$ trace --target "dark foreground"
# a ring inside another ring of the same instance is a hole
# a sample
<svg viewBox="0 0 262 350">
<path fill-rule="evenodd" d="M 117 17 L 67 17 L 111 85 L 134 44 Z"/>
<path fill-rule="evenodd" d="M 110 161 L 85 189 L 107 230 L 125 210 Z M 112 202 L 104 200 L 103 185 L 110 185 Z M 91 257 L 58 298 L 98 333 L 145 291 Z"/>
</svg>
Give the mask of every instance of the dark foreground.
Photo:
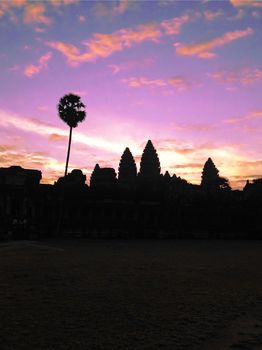
<svg viewBox="0 0 262 350">
<path fill-rule="evenodd" d="M 0 244 L 0 316 L 1 350 L 40 349 L 159 349 L 262 349 L 262 241 L 214 241 L 138 240 L 134 241 L 104 240 L 17 242 Z"/>
</svg>

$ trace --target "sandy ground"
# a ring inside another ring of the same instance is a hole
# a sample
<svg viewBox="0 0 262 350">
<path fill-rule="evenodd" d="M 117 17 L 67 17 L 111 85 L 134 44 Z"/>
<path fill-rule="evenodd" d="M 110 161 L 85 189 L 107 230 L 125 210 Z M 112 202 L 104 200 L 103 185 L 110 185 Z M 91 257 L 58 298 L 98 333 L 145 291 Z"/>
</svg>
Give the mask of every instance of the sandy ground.
<svg viewBox="0 0 262 350">
<path fill-rule="evenodd" d="M 0 350 L 33 349 L 37 350 L 46 349 L 183 349 L 219 350 L 224 349 L 262 349 L 262 241 L 225 241 L 127 240 L 80 240 L 74 241 L 13 242 L 0 244 Z"/>
</svg>

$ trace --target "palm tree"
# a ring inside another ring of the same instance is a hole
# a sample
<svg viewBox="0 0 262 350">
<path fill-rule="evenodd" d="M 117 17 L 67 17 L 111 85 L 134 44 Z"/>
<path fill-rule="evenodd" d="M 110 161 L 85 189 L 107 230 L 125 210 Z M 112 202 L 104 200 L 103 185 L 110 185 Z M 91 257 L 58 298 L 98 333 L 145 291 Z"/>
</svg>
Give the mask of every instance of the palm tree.
<svg viewBox="0 0 262 350">
<path fill-rule="evenodd" d="M 78 123 L 83 121 L 85 118 L 86 114 L 85 110 L 85 106 L 82 102 L 79 96 L 71 93 L 65 95 L 61 98 L 57 107 L 58 109 L 59 116 L 70 128 L 68 148 L 67 155 L 65 171 L 65 177 L 67 174 L 70 152 L 72 136 L 72 129 L 76 127 L 77 127 Z"/>
</svg>

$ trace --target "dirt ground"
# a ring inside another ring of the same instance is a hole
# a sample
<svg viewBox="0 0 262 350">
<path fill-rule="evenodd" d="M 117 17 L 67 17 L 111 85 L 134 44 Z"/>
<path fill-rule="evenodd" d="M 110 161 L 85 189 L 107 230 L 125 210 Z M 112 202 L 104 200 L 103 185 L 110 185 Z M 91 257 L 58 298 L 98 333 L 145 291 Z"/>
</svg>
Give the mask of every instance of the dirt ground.
<svg viewBox="0 0 262 350">
<path fill-rule="evenodd" d="M 101 350 L 130 349 L 199 349 L 203 350 L 242 349 L 262 349 L 262 241 L 146 240 L 77 240 L 71 241 L 13 242 L 0 244 L 0 350 L 32 349 L 36 350 L 49 349 L 97 349 Z"/>
</svg>

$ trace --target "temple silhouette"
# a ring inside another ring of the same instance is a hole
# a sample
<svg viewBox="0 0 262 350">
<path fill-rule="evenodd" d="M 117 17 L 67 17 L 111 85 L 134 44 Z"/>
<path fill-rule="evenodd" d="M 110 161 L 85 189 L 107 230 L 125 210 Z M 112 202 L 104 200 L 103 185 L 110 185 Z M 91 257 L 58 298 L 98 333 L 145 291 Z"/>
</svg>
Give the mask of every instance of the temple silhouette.
<svg viewBox="0 0 262 350">
<path fill-rule="evenodd" d="M 41 171 L 25 169 L 19 166 L 12 166 L 8 168 L 0 168 L 0 240 L 17 239 L 30 239 L 56 237 L 109 238 L 245 238 L 261 238 L 262 178 L 247 182 L 242 191 L 231 189 L 228 179 L 221 177 L 213 161 L 210 157 L 203 166 L 201 185 L 192 184 L 175 175 L 171 176 L 168 171 L 161 175 L 161 168 L 158 154 L 150 139 L 144 149 L 141 159 L 139 172 L 129 147 L 125 149 L 119 162 L 118 173 L 112 168 L 104 168 L 96 164 L 90 178 L 90 185 L 86 185 L 86 177 L 79 168 L 73 170 L 65 176 L 60 178 L 52 185 L 40 184 Z"/>
</svg>

